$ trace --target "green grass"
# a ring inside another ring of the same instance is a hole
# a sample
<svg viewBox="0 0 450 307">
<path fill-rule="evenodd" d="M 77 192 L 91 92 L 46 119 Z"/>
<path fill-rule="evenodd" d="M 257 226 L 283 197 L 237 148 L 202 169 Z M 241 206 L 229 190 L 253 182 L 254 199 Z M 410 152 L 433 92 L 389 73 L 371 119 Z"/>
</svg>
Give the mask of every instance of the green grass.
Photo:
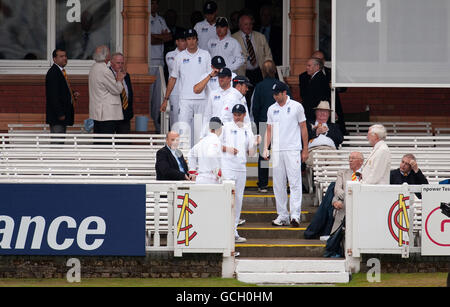
<svg viewBox="0 0 450 307">
<path fill-rule="evenodd" d="M 80 283 L 70 283 L 63 279 L 0 279 L 0 287 L 251 287 L 257 285 L 241 283 L 235 279 L 210 278 L 204 279 L 110 279 L 102 278 L 104 279 L 82 279 Z M 347 284 L 325 285 L 323 286 L 350 287 L 446 287 L 447 273 L 429 273 L 393 274 L 381 273 L 381 283 L 371 283 L 367 281 L 366 274 L 361 273 L 352 275 L 352 280 Z"/>
</svg>

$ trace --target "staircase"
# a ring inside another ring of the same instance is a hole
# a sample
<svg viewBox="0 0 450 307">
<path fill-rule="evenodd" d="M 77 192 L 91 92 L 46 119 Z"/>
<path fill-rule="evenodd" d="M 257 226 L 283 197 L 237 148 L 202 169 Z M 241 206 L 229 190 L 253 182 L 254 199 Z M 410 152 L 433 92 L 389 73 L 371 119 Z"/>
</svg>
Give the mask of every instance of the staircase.
<svg viewBox="0 0 450 307">
<path fill-rule="evenodd" d="M 282 227 L 272 226 L 271 221 L 277 217 L 274 194 L 270 189 L 268 193 L 259 193 L 253 188 L 247 187 L 244 197 L 241 219 L 245 219 L 246 223 L 238 227 L 239 236 L 247 238 L 247 242 L 235 245 L 236 251 L 241 254 L 236 260 L 236 276 L 239 281 L 256 284 L 284 284 L 345 283 L 349 281 L 349 275 L 345 270 L 345 259 L 339 259 L 323 258 L 326 241 L 314 240 L 305 240 L 303 235 L 317 208 L 313 206 L 314 201 L 313 194 L 303 194 L 302 213 L 302 220 L 299 228 L 288 226 Z"/>
</svg>

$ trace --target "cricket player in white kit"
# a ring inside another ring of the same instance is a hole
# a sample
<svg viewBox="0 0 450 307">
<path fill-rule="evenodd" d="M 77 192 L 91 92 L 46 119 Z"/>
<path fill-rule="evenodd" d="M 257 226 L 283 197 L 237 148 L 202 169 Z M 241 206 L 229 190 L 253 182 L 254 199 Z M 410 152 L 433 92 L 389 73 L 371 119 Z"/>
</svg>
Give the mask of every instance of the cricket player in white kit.
<svg viewBox="0 0 450 307">
<path fill-rule="evenodd" d="M 175 59 L 177 55 L 186 49 L 186 40 L 184 31 L 178 32 L 175 36 L 175 41 L 177 48 L 174 50 L 166 54 L 166 61 L 168 68 L 169 75 L 171 74 L 174 68 L 175 63 Z M 170 124 L 171 126 L 178 122 L 178 119 L 180 111 L 180 102 L 179 104 L 180 96 L 180 82 L 177 82 L 174 87 L 171 93 L 169 98 L 170 104 Z"/>
<path fill-rule="evenodd" d="M 214 1 L 207 1 L 203 7 L 203 11 L 205 18 L 204 20 L 197 23 L 194 28 L 198 34 L 199 42 L 199 47 L 202 49 L 207 50 L 207 44 L 210 39 L 217 37 L 215 23 L 216 25 L 218 6 Z"/>
<path fill-rule="evenodd" d="M 174 67 L 170 76 L 164 100 L 161 106 L 161 112 L 165 112 L 167 107 L 167 102 L 171 94 L 176 83 L 180 81 L 180 107 L 179 122 L 185 125 L 177 131 L 182 135 L 189 135 L 191 140 L 191 145 L 195 144 L 199 138 L 201 131 L 201 123 L 194 132 L 194 119 L 197 118 L 201 121 L 202 115 L 207 102 L 206 92 L 194 93 L 194 87 L 203 74 L 211 72 L 211 58 L 208 51 L 198 48 L 198 40 L 196 31 L 193 29 L 188 29 L 185 33 L 187 46 L 185 50 L 179 53 L 175 58 Z"/>
<path fill-rule="evenodd" d="M 210 133 L 199 141 L 190 151 L 188 155 L 189 169 L 189 173 L 196 176 L 196 183 L 201 184 L 219 184 L 221 181 L 222 171 L 221 173 L 222 161 L 222 145 L 219 137 L 222 132 L 222 128 L 223 124 L 219 118 L 214 117 L 209 121 Z"/>
<path fill-rule="evenodd" d="M 269 160 L 269 152 L 268 147 L 272 142 L 273 174 L 273 186 L 276 202 L 278 217 L 271 223 L 276 226 L 285 226 L 290 224 L 295 227 L 298 227 L 301 221 L 302 189 L 301 164 L 308 158 L 308 136 L 304 109 L 300 103 L 291 99 L 287 94 L 287 84 L 277 80 L 273 87 L 273 95 L 276 102 L 269 107 L 267 114 L 267 125 L 264 148 L 263 159 Z M 288 197 L 287 192 L 286 179 L 288 180 L 290 188 L 290 212 L 287 207 Z"/>
<path fill-rule="evenodd" d="M 239 236 L 237 229 L 240 220 L 240 216 L 242 208 L 243 198 L 246 182 L 246 169 L 247 155 L 254 156 L 257 150 L 257 146 L 260 142 L 260 138 L 254 136 L 250 125 L 245 125 L 244 120 L 247 110 L 243 104 L 237 104 L 232 108 L 233 121 L 225 123 L 223 129 L 221 138 L 222 142 L 222 149 L 224 153 L 222 159 L 222 176 L 224 180 L 233 180 L 235 183 L 235 242 L 240 243 L 247 242 L 245 238 Z"/>
</svg>

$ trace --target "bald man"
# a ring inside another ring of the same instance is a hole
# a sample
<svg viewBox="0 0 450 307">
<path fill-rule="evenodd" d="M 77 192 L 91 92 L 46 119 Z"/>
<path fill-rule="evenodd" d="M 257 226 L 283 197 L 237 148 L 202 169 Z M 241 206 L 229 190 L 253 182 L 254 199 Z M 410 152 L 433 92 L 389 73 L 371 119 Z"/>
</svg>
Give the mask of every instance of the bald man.
<svg viewBox="0 0 450 307">
<path fill-rule="evenodd" d="M 157 180 L 176 181 L 187 180 L 191 180 L 191 177 L 188 172 L 188 167 L 182 153 L 178 148 L 179 144 L 179 134 L 171 130 L 166 136 L 166 145 L 157 152 L 155 168 L 156 168 Z"/>
</svg>

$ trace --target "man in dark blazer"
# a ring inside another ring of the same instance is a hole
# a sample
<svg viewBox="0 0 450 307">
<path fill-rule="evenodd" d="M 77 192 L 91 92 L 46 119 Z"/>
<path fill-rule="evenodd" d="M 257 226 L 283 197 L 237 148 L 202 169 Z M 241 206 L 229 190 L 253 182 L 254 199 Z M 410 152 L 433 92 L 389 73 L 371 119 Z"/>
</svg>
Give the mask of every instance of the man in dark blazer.
<svg viewBox="0 0 450 307">
<path fill-rule="evenodd" d="M 323 63 L 320 59 L 314 58 L 310 58 L 307 63 L 306 70 L 306 74 L 302 73 L 299 77 L 301 102 L 305 110 L 305 113 L 307 120 L 315 120 L 315 115 L 314 108 L 318 105 L 320 101 L 330 101 L 331 94 L 331 90 L 329 82 L 327 78 L 323 72 Z"/>
<path fill-rule="evenodd" d="M 124 86 L 124 91 L 121 96 L 122 108 L 124 119 L 119 122 L 117 133 L 121 134 L 126 134 L 130 133 L 130 122 L 134 115 L 133 110 L 133 92 L 130 75 L 127 72 L 123 80 Z M 111 65 L 111 69 L 115 75 L 120 71 L 124 71 L 125 61 L 124 57 L 122 53 L 114 53 L 111 57 L 110 63 Z"/>
<path fill-rule="evenodd" d="M 394 170 L 391 170 L 390 175 L 390 184 L 400 184 L 407 183 L 411 185 L 421 185 L 428 184 L 428 181 L 422 172 L 419 168 L 415 156 L 412 154 L 405 154 L 402 158 L 400 163 L 400 167 Z M 421 193 L 416 193 L 416 196 L 421 200 Z"/>
<path fill-rule="evenodd" d="M 157 180 L 175 181 L 188 180 L 192 180 L 192 176 L 189 175 L 188 168 L 187 164 L 181 152 L 178 148 L 179 140 L 179 133 L 171 131 L 167 134 L 166 139 L 166 145 L 157 152 L 156 157 L 156 162 L 155 166 L 156 170 Z"/>
<path fill-rule="evenodd" d="M 54 63 L 48 71 L 46 75 L 46 123 L 50 125 L 50 129 L 51 133 L 66 133 L 66 126 L 72 126 L 74 122 L 74 104 L 79 94 L 71 89 L 69 80 L 65 71 L 65 67 L 67 64 L 67 56 L 66 51 L 59 49 L 55 49 L 52 54 Z"/>
</svg>

